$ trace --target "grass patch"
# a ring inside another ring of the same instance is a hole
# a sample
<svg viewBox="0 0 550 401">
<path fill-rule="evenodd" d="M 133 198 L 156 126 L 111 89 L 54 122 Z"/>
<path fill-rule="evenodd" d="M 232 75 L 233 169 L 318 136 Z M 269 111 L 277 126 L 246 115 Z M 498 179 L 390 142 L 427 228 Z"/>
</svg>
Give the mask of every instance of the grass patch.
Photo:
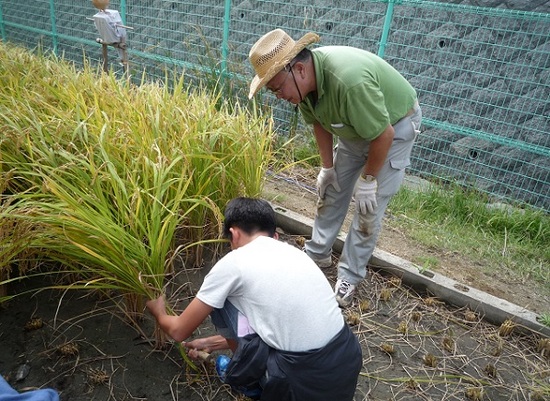
<svg viewBox="0 0 550 401">
<path fill-rule="evenodd" d="M 389 210 L 397 218 L 391 222 L 405 231 L 407 235 L 428 247 L 448 250 L 473 256 L 489 269 L 497 270 L 504 268 L 514 272 L 525 278 L 534 280 L 544 285 L 550 290 L 550 272 L 548 268 L 550 261 L 550 217 L 542 212 L 530 208 L 492 207 L 489 199 L 478 192 L 464 189 L 459 187 L 447 188 L 433 186 L 425 191 L 417 191 L 403 187 L 391 202 Z"/>
<path fill-rule="evenodd" d="M 550 327 L 550 312 L 548 313 L 544 313 L 539 316 L 538 321 L 542 324 L 548 327 Z"/>
<path fill-rule="evenodd" d="M 439 259 L 437 257 L 433 256 L 421 256 L 411 261 L 413 262 L 419 266 L 420 266 L 419 269 L 421 273 L 426 271 L 429 270 L 434 270 L 438 267 L 439 263 Z"/>
</svg>

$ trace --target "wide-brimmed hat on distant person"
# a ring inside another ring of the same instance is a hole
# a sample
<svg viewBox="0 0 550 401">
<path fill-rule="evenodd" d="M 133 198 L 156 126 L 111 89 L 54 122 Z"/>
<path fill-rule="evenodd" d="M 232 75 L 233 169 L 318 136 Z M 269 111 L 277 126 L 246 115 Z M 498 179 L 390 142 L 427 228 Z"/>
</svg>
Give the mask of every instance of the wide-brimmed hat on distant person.
<svg viewBox="0 0 550 401">
<path fill-rule="evenodd" d="M 297 55 L 310 44 L 315 43 L 319 41 L 319 36 L 312 32 L 307 33 L 296 42 L 282 29 L 275 29 L 262 36 L 252 47 L 249 53 L 249 60 L 256 73 L 250 85 L 249 100 L 278 73 Z"/>
</svg>

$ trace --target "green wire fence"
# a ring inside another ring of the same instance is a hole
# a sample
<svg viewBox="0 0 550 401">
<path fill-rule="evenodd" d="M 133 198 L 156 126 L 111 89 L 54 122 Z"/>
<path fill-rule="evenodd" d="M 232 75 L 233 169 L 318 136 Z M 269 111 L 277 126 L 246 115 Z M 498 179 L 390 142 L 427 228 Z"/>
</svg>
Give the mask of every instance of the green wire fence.
<svg viewBox="0 0 550 401">
<path fill-rule="evenodd" d="M 111 2 L 109 8 L 119 11 L 127 32 L 131 76 L 153 80 L 163 79 L 167 70 L 182 69 L 192 79 L 213 78 L 232 87 L 231 95 L 246 103 L 247 85 L 253 74 L 247 59 L 249 49 L 259 36 L 276 27 L 283 28 L 296 38 L 308 31 L 314 31 L 321 35 L 320 45 L 351 45 L 379 54 L 403 73 L 417 89 L 424 116 L 424 124 L 414 149 L 410 173 L 427 179 L 472 186 L 499 201 L 525 203 L 550 212 L 550 12 L 542 2 L 524 1 L 528 10 L 473 6 L 421 0 L 243 0 L 148 0 L 130 2 L 122 0 Z M 17 2 L 0 0 L 0 39 L 28 47 L 51 51 L 77 63 L 89 62 L 101 64 L 101 47 L 96 41 L 98 33 L 91 18 L 97 11 L 88 0 L 21 0 Z M 260 100 L 272 108 L 278 131 L 284 136 L 292 130 L 293 108 L 265 93 Z M 117 62 L 118 53 L 111 47 L 108 54 L 112 69 L 123 71 Z M 301 127 L 298 135 L 310 135 L 306 127 Z M 494 6 L 499 2 L 485 0 Z"/>
</svg>

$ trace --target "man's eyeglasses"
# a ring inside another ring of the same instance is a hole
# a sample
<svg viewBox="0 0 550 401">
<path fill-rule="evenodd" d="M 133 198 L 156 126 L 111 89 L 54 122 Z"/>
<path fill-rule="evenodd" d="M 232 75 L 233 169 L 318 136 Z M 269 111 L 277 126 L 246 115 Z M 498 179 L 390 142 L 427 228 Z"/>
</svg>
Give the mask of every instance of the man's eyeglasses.
<svg viewBox="0 0 550 401">
<path fill-rule="evenodd" d="M 282 83 L 275 89 L 267 89 L 269 90 L 276 96 L 280 95 L 282 91 L 283 86 L 284 86 L 289 75 L 292 71 L 292 66 L 289 64 L 287 64 L 284 69 L 288 72 L 287 73 Z"/>
</svg>

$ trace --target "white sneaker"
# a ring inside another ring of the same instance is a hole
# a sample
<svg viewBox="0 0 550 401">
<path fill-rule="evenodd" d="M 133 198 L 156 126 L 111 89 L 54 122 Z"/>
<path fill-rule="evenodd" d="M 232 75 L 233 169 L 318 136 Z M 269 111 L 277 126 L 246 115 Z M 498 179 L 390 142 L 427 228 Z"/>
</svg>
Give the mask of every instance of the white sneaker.
<svg viewBox="0 0 550 401">
<path fill-rule="evenodd" d="M 335 296 L 338 303 L 340 307 L 344 308 L 350 305 L 352 301 L 355 292 L 356 286 L 350 283 L 344 279 L 338 279 L 335 286 Z"/>
</svg>

